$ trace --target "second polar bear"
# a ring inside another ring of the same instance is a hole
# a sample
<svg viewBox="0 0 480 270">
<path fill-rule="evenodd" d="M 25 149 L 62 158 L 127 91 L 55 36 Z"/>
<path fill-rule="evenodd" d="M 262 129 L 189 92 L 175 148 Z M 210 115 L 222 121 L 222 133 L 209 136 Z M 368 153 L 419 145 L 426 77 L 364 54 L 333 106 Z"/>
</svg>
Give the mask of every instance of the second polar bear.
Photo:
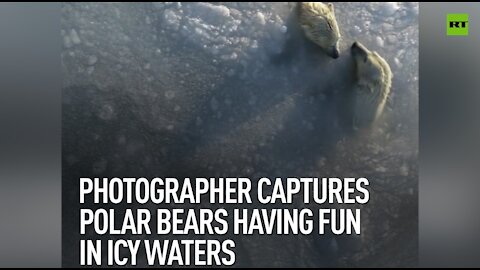
<svg viewBox="0 0 480 270">
<path fill-rule="evenodd" d="M 353 93 L 353 124 L 355 128 L 367 127 L 375 122 L 382 113 L 390 93 L 392 77 L 393 77 L 391 70 L 387 62 L 377 53 L 373 51 L 369 51 L 365 46 L 358 42 L 354 42 L 351 48 L 352 55 L 354 60 L 356 71 L 356 79 Z"/>
<path fill-rule="evenodd" d="M 298 16 L 300 25 L 304 32 L 307 38 L 322 48 L 327 54 L 333 58 L 339 58 L 339 41 L 341 36 L 334 12 L 334 6 L 330 3 L 326 4 L 319 2 L 300 2 L 298 5 Z"/>
</svg>

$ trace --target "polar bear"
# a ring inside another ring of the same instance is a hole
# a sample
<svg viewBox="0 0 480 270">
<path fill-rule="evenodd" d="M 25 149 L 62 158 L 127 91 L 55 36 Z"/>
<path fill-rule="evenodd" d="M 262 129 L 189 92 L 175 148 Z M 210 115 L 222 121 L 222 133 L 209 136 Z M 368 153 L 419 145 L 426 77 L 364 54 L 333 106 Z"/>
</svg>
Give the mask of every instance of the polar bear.
<svg viewBox="0 0 480 270">
<path fill-rule="evenodd" d="M 355 65 L 355 82 L 352 94 L 353 102 L 353 122 L 354 128 L 368 127 L 375 122 L 382 113 L 390 93 L 391 83 L 393 75 L 387 62 L 376 52 L 368 50 L 365 46 L 358 42 L 354 42 L 351 47 L 351 51 Z"/>
<path fill-rule="evenodd" d="M 334 6 L 330 3 L 326 4 L 319 2 L 300 2 L 298 5 L 298 17 L 300 25 L 306 37 L 311 41 L 316 44 L 332 58 L 339 58 L 339 41 L 341 37 L 334 11 Z"/>
</svg>

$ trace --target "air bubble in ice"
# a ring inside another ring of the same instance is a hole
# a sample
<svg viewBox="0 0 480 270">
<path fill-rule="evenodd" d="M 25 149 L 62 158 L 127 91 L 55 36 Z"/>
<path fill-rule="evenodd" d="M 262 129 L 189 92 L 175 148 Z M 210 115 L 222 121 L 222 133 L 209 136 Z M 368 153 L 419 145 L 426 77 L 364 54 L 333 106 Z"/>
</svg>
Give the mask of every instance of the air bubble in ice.
<svg viewBox="0 0 480 270">
<path fill-rule="evenodd" d="M 174 97 L 175 99 L 175 92 L 172 90 L 167 90 L 165 93 L 165 97 L 169 100 L 173 99 Z"/>
<path fill-rule="evenodd" d="M 98 59 L 95 55 L 91 55 L 90 57 L 89 55 L 88 61 L 88 65 L 94 65 L 98 60 Z"/>
<path fill-rule="evenodd" d="M 101 108 L 98 115 L 102 120 L 111 120 L 114 116 L 115 111 L 114 110 L 113 106 L 110 104 L 104 104 Z"/>
</svg>

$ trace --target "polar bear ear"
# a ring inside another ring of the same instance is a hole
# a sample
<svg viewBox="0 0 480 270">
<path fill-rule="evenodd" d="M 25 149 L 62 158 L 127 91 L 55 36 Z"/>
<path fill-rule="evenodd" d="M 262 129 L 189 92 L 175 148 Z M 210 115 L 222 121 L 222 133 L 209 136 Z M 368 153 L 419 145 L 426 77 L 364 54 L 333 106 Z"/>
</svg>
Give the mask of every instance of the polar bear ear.
<svg viewBox="0 0 480 270">
<path fill-rule="evenodd" d="M 334 7 L 332 3 L 328 3 L 328 8 L 333 12 L 334 11 Z"/>
</svg>

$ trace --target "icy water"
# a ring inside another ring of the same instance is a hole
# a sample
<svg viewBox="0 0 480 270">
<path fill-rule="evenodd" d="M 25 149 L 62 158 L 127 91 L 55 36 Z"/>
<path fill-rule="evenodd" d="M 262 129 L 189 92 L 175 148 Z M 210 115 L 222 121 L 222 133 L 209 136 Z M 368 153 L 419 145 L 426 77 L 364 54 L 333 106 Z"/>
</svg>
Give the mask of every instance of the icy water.
<svg viewBox="0 0 480 270">
<path fill-rule="evenodd" d="M 418 3 L 335 3 L 335 12 L 342 35 L 340 58 L 333 60 L 300 39 L 291 15 L 293 3 L 167 3 L 64 3 L 62 9 L 63 131 L 64 209 L 64 229 L 78 231 L 78 218 L 76 214 L 77 180 L 79 176 L 208 176 L 282 177 L 291 176 L 307 176 L 368 177 L 371 183 L 371 200 L 364 210 L 362 218 L 363 231 L 361 237 L 299 236 L 240 239 L 239 265 L 270 266 L 405 266 L 415 264 L 417 249 L 418 67 Z M 349 48 L 356 39 L 385 58 L 393 71 L 392 95 L 385 113 L 377 126 L 368 132 L 353 133 L 342 122 L 342 114 L 349 109 L 341 100 L 341 93 L 350 89 L 353 76 L 352 61 Z M 75 258 L 78 236 L 64 236 L 64 245 L 73 246 L 64 250 L 66 264 L 78 262 Z"/>
</svg>

